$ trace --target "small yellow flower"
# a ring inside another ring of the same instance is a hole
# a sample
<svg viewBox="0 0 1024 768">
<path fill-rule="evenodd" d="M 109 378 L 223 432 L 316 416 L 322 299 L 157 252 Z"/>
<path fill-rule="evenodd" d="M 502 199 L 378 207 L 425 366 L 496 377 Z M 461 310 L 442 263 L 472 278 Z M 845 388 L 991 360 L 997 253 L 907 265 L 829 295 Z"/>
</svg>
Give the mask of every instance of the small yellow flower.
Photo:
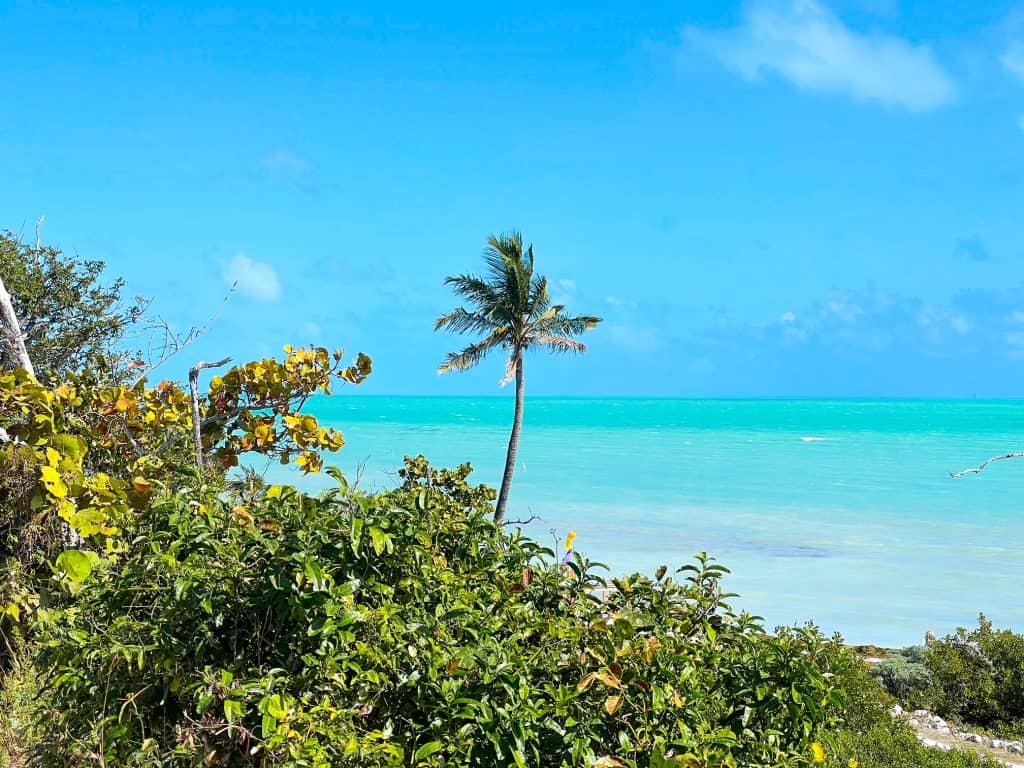
<svg viewBox="0 0 1024 768">
<path fill-rule="evenodd" d="M 573 545 L 576 537 L 576 531 L 570 531 L 567 536 L 565 542 L 565 548 L 568 552 L 573 549 Z"/>
<path fill-rule="evenodd" d="M 815 764 L 820 764 L 825 762 L 825 751 L 822 745 L 818 742 L 813 742 L 811 746 L 812 757 Z"/>
<path fill-rule="evenodd" d="M 848 762 L 848 768 L 859 768 L 859 765 L 857 760 L 853 758 L 850 758 Z"/>
</svg>

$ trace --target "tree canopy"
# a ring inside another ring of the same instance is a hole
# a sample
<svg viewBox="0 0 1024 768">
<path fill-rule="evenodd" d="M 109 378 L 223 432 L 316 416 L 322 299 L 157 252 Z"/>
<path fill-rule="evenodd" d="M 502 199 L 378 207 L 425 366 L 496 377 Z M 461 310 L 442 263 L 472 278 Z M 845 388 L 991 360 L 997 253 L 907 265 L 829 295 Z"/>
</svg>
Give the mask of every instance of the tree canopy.
<svg viewBox="0 0 1024 768">
<path fill-rule="evenodd" d="M 139 320 L 145 307 L 145 301 L 138 297 L 127 301 L 122 298 L 123 279 L 104 280 L 105 262 L 66 255 L 59 248 L 26 244 L 11 232 L 0 232 L 0 273 L 12 298 L 28 353 L 34 364 L 37 378 L 42 382 L 57 382 L 66 374 L 79 371 L 104 359 L 101 368 L 109 369 L 112 364 L 111 353 L 123 339 L 128 328 Z M 4 368 L 15 367 L 10 360 L 3 359 Z"/>
</svg>

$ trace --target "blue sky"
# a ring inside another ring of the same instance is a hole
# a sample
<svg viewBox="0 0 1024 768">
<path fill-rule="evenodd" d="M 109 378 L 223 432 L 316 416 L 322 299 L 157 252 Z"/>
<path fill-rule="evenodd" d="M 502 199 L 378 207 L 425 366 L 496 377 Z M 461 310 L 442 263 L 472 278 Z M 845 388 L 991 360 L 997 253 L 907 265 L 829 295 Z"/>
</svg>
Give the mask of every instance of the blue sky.
<svg viewBox="0 0 1024 768">
<path fill-rule="evenodd" d="M 461 340 L 432 333 L 432 318 L 454 305 L 443 276 L 476 268 L 487 234 L 518 227 L 536 246 L 538 263 L 571 309 L 604 316 L 584 359 L 531 357 L 527 382 L 533 394 L 981 396 L 1024 395 L 1024 242 L 1020 236 L 1024 183 L 1024 4 L 887 0 L 618 3 L 520 3 L 497 10 L 465 3 L 293 3 L 199 6 L 0 2 L 0 150 L 0 226 L 30 234 L 41 214 L 45 241 L 99 259 L 178 328 L 205 323 L 234 279 L 240 283 L 212 329 L 177 365 L 232 353 L 236 359 L 275 354 L 283 344 L 313 342 L 371 353 L 377 369 L 365 392 L 415 394 L 494 393 L 504 365 L 498 358 L 471 374 L 439 378 L 435 366 Z"/>
</svg>

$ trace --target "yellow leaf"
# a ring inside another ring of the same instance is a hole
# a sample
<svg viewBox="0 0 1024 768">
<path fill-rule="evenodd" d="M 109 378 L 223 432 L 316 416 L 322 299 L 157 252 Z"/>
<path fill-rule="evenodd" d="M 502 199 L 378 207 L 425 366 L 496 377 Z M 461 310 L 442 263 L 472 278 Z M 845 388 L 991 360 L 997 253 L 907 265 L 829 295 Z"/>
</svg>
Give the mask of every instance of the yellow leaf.
<svg viewBox="0 0 1024 768">
<path fill-rule="evenodd" d="M 589 673 L 578 682 L 577 690 L 582 692 L 588 690 L 592 685 L 597 676 L 595 673 Z"/>
<path fill-rule="evenodd" d="M 811 750 L 813 761 L 816 764 L 824 763 L 825 759 L 825 751 L 822 745 L 818 742 L 813 742 L 811 745 Z"/>
<path fill-rule="evenodd" d="M 239 505 L 234 507 L 232 511 L 235 517 L 243 523 L 248 525 L 253 523 L 253 518 L 250 512 L 243 506 Z"/>
<path fill-rule="evenodd" d="M 614 715 L 622 705 L 622 695 L 615 695 L 607 698 L 604 704 L 604 709 L 608 715 Z"/>
<path fill-rule="evenodd" d="M 115 410 L 122 413 L 127 411 L 131 406 L 131 402 L 124 394 L 119 395 L 115 403 Z"/>
<path fill-rule="evenodd" d="M 15 621 L 20 621 L 20 606 L 14 603 L 11 603 L 6 606 L 5 612 L 9 615 L 13 617 Z"/>
<path fill-rule="evenodd" d="M 54 467 L 44 465 L 41 469 L 41 476 L 43 484 L 46 487 L 50 494 L 59 499 L 65 498 L 68 494 L 68 489 L 60 475 Z"/>
<path fill-rule="evenodd" d="M 621 680 L 613 674 L 601 672 L 596 674 L 597 679 L 609 687 L 617 689 L 621 687 Z"/>
<path fill-rule="evenodd" d="M 152 484 L 146 479 L 140 476 L 134 476 L 131 481 L 131 485 L 136 492 L 143 493 L 149 493 L 152 489 Z"/>
</svg>

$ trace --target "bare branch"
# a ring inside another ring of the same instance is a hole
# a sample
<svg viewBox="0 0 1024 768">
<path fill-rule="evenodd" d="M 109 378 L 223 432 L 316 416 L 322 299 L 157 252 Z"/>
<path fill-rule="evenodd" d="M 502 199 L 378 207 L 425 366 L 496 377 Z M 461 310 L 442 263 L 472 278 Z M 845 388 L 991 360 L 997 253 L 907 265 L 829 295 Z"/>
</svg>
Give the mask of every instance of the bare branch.
<svg viewBox="0 0 1024 768">
<path fill-rule="evenodd" d="M 38 252 L 41 248 L 41 228 L 45 220 L 45 215 L 40 215 L 37 220 L 35 228 L 35 232 L 36 240 L 35 248 Z"/>
<path fill-rule="evenodd" d="M 518 519 L 506 520 L 502 521 L 501 526 L 517 525 L 524 525 L 537 520 L 543 519 L 537 515 L 531 515 L 525 519 Z"/>
<path fill-rule="evenodd" d="M 189 385 L 191 394 L 193 425 L 193 437 L 195 446 L 197 466 L 201 474 L 203 468 L 202 431 L 202 424 L 200 417 L 198 382 L 200 372 L 204 369 L 221 367 L 231 362 L 231 358 L 227 357 L 219 361 L 213 362 L 200 362 L 191 368 L 189 374 Z"/>
<path fill-rule="evenodd" d="M 354 481 L 351 485 L 351 490 L 356 491 L 359 487 L 368 463 L 371 457 L 367 456 L 358 462 Z"/>
<path fill-rule="evenodd" d="M 981 463 L 978 467 L 965 469 L 958 472 L 950 472 L 951 478 L 958 478 L 970 474 L 978 474 L 991 464 L 998 461 L 1017 458 L 1024 458 L 1024 452 L 1013 452 L 1003 455 L 993 457 Z"/>
<path fill-rule="evenodd" d="M 237 280 L 231 286 L 218 307 L 202 327 L 193 327 L 183 336 L 176 334 L 169 324 L 159 316 L 153 318 L 150 328 L 162 332 L 164 336 L 163 346 L 160 352 L 161 356 L 156 362 L 144 368 L 143 372 L 135 379 L 132 386 L 138 385 L 142 381 L 147 378 L 158 368 L 209 331 L 227 304 L 237 285 Z"/>
</svg>

